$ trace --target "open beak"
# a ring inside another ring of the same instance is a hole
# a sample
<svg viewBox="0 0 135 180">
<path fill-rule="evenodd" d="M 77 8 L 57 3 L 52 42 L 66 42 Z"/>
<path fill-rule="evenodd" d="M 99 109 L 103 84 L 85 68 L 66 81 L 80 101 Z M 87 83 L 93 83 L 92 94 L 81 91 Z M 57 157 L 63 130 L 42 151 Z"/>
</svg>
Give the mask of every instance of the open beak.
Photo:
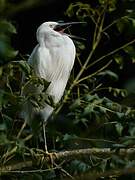
<svg viewBox="0 0 135 180">
<path fill-rule="evenodd" d="M 65 30 L 73 25 L 82 24 L 86 24 L 86 22 L 73 22 L 63 23 L 64 22 L 60 23 L 54 28 L 54 30 L 66 35 L 74 39 L 79 40 L 86 40 L 86 39 L 73 35 L 68 34 L 64 32 Z"/>
</svg>

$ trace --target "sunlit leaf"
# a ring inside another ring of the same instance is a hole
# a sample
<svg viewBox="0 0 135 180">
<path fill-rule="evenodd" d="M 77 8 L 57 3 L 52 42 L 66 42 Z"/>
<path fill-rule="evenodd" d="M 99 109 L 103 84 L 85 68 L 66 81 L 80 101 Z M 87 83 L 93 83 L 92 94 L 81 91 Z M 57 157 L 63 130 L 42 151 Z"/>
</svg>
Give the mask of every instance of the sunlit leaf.
<svg viewBox="0 0 135 180">
<path fill-rule="evenodd" d="M 123 62 L 124 64 L 123 59 L 123 57 L 118 54 L 117 53 L 114 57 L 114 59 L 119 66 L 121 70 L 123 67 Z"/>
</svg>

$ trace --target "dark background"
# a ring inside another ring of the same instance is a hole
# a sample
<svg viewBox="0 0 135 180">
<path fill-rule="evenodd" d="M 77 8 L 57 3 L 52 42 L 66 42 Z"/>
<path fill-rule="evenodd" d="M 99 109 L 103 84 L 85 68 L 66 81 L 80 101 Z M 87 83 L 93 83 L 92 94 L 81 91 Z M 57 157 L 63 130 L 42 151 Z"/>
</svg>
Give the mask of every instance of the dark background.
<svg viewBox="0 0 135 180">
<path fill-rule="evenodd" d="M 25 9 L 21 11 L 18 13 L 12 15 L 12 19 L 17 29 L 17 34 L 14 39 L 15 43 L 14 43 L 16 47 L 15 48 L 19 50 L 21 54 L 30 54 L 32 51 L 37 42 L 36 39 L 36 31 L 39 25 L 46 21 L 55 21 L 64 20 L 65 22 L 72 21 L 77 21 L 76 16 L 71 19 L 69 17 L 65 16 L 65 12 L 71 2 L 70 0 L 65 1 L 59 0 L 60 1 L 51 0 L 49 1 L 45 1 L 45 2 L 41 1 L 42 3 L 35 7 L 29 9 Z M 114 70 L 114 72 L 118 73 L 119 77 L 119 81 L 116 83 L 114 83 L 114 86 L 121 88 L 125 87 L 126 86 L 126 82 L 130 79 L 134 79 L 135 77 L 135 65 L 133 65 L 131 61 L 123 54 L 121 55 L 125 56 L 124 70 L 119 70 L 118 66 L 116 65 L 112 66 L 112 70 Z M 104 44 L 104 38 L 102 42 L 101 47 L 99 46 L 97 53 L 99 57 L 105 53 L 106 49 L 111 51 L 112 50 L 116 48 L 123 43 L 123 38 L 127 43 L 129 39 L 124 36 L 125 35 L 118 36 L 115 34 L 113 34 L 113 28 L 110 33 L 111 33 L 111 39 L 108 43 Z M 76 35 L 84 37 L 84 35 L 87 39 L 87 42 L 85 43 L 86 49 L 83 58 L 86 58 L 89 51 L 89 48 L 87 48 L 89 46 L 91 39 L 88 35 L 92 32 L 91 23 L 90 25 L 88 21 L 88 25 L 85 30 L 77 27 L 77 28 L 73 27 L 72 29 L 75 34 Z M 119 14 L 124 14 L 124 7 L 121 6 L 121 4 L 118 4 L 118 8 L 116 12 L 114 12 L 115 16 L 115 17 L 121 15 Z M 106 23 L 110 23 L 109 22 L 111 18 L 106 16 Z"/>
</svg>

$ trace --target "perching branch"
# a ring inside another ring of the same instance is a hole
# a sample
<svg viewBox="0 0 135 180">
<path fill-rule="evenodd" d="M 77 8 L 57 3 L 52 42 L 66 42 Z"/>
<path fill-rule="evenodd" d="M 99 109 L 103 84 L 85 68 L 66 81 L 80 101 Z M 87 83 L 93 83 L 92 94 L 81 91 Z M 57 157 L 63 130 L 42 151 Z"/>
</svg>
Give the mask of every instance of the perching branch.
<svg viewBox="0 0 135 180">
<path fill-rule="evenodd" d="M 18 163 L 18 162 L 8 165 L 0 166 L 0 171 L 2 176 L 2 174 L 11 173 L 22 173 L 20 172 L 26 173 L 31 172 L 31 173 L 36 171 L 34 170 L 28 170 L 26 171 L 21 169 L 25 168 L 30 169 L 34 167 L 38 167 L 41 161 L 43 165 L 44 164 L 50 164 L 50 157 L 51 155 L 51 157 L 53 161 L 51 162 L 60 162 L 64 160 L 64 161 L 68 161 L 68 162 L 75 159 L 79 159 L 80 160 L 85 159 L 91 156 L 96 156 L 100 158 L 105 158 L 110 157 L 113 155 L 115 155 L 128 158 L 135 155 L 135 148 L 131 148 L 127 149 L 122 148 L 118 150 L 112 150 L 109 148 L 100 149 L 96 148 L 91 148 L 87 149 L 80 149 L 76 150 L 66 151 L 55 153 L 50 153 L 50 154 L 49 156 L 45 154 L 41 151 L 42 153 L 37 154 L 36 153 L 34 157 L 29 158 L 29 160 L 23 161 Z M 40 169 L 39 172 L 45 171 L 47 169 Z M 28 154 L 27 155 L 28 157 Z M 30 157 L 30 154 L 29 155 Z"/>
</svg>

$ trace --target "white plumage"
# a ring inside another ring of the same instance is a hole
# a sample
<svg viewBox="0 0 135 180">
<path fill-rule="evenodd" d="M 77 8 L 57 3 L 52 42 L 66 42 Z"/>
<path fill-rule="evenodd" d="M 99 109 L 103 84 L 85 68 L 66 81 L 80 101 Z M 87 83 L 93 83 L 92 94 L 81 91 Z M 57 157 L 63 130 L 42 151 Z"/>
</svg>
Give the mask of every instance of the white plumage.
<svg viewBox="0 0 135 180">
<path fill-rule="evenodd" d="M 64 26 L 65 25 L 69 25 L 69 23 L 64 24 L 60 24 L 56 22 L 46 22 L 42 24 L 41 24 L 37 30 L 37 35 L 36 33 L 38 43 L 37 45 L 30 56 L 28 62 L 33 68 L 35 75 L 42 78 L 51 83 L 47 89 L 46 93 L 51 96 L 54 102 L 54 103 L 58 103 L 62 97 L 64 93 L 65 88 L 70 75 L 70 73 L 73 67 L 75 58 L 76 51 L 75 48 L 73 41 L 70 39 L 69 35 L 65 34 L 63 29 L 59 28 Z M 37 114 L 41 117 L 44 123 L 43 124 L 44 133 L 45 145 L 45 150 L 47 151 L 45 132 L 45 123 L 54 110 L 54 108 L 49 105 L 45 103 L 43 108 L 35 108 L 30 101 L 25 104 L 25 111 L 24 115 L 26 120 L 28 123 L 32 122 Z M 28 91 L 32 91 L 33 88 L 36 91 L 41 92 L 43 87 L 32 87 L 30 86 L 28 90 Z"/>
<path fill-rule="evenodd" d="M 40 77 L 45 79 L 46 81 L 51 82 L 47 90 L 47 94 L 52 96 L 54 103 L 58 103 L 63 95 L 68 79 L 70 75 L 71 70 L 72 70 L 75 58 L 75 47 L 73 41 L 62 31 L 57 31 L 53 30 L 60 25 L 56 22 L 46 22 L 42 24 L 41 24 L 37 30 L 37 38 L 38 44 L 34 49 L 28 61 L 28 62 L 33 68 L 36 75 Z M 50 105 L 45 104 L 44 108 L 39 110 L 39 112 L 42 116 L 45 122 L 53 112 L 53 107 L 49 106 Z M 29 115 L 32 117 L 32 114 Z"/>
</svg>

